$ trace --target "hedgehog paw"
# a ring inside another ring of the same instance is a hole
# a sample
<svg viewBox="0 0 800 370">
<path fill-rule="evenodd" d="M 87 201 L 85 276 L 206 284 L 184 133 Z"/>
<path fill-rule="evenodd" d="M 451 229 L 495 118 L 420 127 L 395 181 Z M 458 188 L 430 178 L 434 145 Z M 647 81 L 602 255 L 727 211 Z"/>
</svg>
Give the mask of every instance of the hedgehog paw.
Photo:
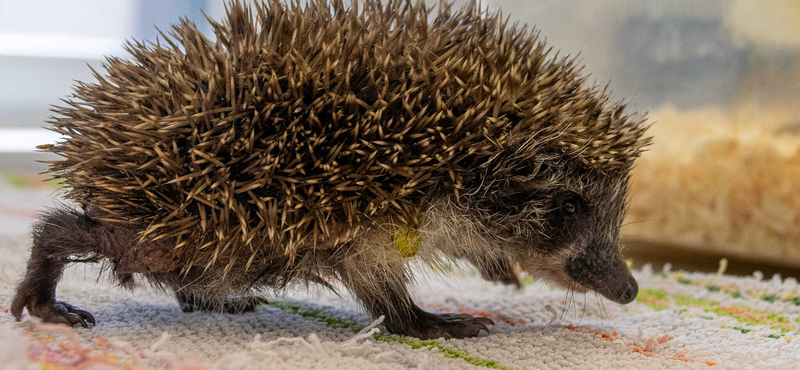
<svg viewBox="0 0 800 370">
<path fill-rule="evenodd" d="M 30 315 L 40 318 L 44 322 L 58 324 L 65 324 L 71 327 L 79 325 L 85 328 L 89 327 L 88 323 L 92 323 L 92 326 L 96 325 L 95 319 L 91 313 L 70 304 L 66 302 L 53 300 L 47 303 L 41 303 L 29 302 L 26 306 Z"/>
<path fill-rule="evenodd" d="M 465 314 L 455 314 L 451 313 L 439 314 L 426 313 L 418 317 L 415 328 L 410 328 L 409 332 L 404 334 L 422 339 L 427 339 L 446 338 L 444 339 L 456 338 L 477 337 L 481 331 L 490 332 L 486 325 L 494 325 L 493 321 L 487 318 L 481 317 L 475 317 Z"/>
</svg>

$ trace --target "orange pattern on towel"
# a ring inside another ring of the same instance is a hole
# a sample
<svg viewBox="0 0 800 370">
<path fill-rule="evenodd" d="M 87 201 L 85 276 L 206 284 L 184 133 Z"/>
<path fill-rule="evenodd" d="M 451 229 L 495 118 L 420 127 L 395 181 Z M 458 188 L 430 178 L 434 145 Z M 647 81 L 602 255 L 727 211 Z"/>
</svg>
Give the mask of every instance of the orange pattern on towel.
<svg viewBox="0 0 800 370">
<path fill-rule="evenodd" d="M 639 347 L 620 336 L 618 332 L 614 331 L 610 334 L 601 332 L 587 327 L 567 325 L 562 328 L 580 332 L 598 335 L 603 339 L 613 342 L 622 344 L 626 348 L 636 353 L 639 353 L 648 357 L 662 356 L 675 360 L 687 362 L 698 362 L 696 360 L 684 357 L 689 350 L 683 350 L 676 355 L 671 357 L 660 353 L 655 352 L 658 344 L 663 344 L 675 338 L 669 334 L 665 334 L 660 337 L 652 337 L 648 339 L 644 348 Z M 709 366 L 716 366 L 718 363 L 707 361 L 700 361 Z"/>
</svg>

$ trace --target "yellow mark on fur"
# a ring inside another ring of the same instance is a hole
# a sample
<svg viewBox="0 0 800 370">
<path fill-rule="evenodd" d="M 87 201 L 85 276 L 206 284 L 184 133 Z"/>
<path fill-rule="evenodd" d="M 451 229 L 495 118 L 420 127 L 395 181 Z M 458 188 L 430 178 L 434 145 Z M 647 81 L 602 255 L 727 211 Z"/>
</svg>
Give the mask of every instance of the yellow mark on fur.
<svg viewBox="0 0 800 370">
<path fill-rule="evenodd" d="M 396 249 L 400 252 L 403 257 L 412 257 L 418 252 L 420 241 L 420 233 L 414 228 L 403 225 L 397 224 L 393 236 L 393 241 Z"/>
</svg>

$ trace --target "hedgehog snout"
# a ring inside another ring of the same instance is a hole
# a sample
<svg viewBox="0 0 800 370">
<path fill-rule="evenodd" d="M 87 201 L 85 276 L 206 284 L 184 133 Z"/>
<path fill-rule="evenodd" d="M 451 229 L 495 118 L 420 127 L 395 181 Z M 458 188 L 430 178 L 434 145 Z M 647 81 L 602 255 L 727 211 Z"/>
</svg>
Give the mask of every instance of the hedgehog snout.
<svg viewBox="0 0 800 370">
<path fill-rule="evenodd" d="M 567 263 L 566 268 L 567 275 L 577 283 L 586 288 L 596 291 L 608 299 L 621 304 L 627 304 L 633 301 L 638 294 L 638 284 L 635 279 L 631 274 L 625 262 L 618 257 L 607 257 L 599 255 L 585 254 L 572 259 Z"/>
<path fill-rule="evenodd" d="M 638 293 L 638 284 L 636 280 L 631 276 L 629 276 L 626 284 L 620 295 L 619 295 L 617 300 L 613 300 L 622 304 L 627 304 L 633 301 L 637 297 Z"/>
</svg>

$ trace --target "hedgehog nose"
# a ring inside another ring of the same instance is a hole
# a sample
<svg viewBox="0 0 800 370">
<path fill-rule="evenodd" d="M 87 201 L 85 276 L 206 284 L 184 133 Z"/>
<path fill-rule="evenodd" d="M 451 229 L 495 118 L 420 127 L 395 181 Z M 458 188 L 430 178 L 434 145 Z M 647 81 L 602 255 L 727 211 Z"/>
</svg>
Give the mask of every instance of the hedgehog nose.
<svg viewBox="0 0 800 370">
<path fill-rule="evenodd" d="M 623 304 L 627 304 L 633 301 L 636 297 L 638 293 L 638 285 L 635 279 L 631 276 L 629 276 L 625 286 L 617 302 Z"/>
</svg>

